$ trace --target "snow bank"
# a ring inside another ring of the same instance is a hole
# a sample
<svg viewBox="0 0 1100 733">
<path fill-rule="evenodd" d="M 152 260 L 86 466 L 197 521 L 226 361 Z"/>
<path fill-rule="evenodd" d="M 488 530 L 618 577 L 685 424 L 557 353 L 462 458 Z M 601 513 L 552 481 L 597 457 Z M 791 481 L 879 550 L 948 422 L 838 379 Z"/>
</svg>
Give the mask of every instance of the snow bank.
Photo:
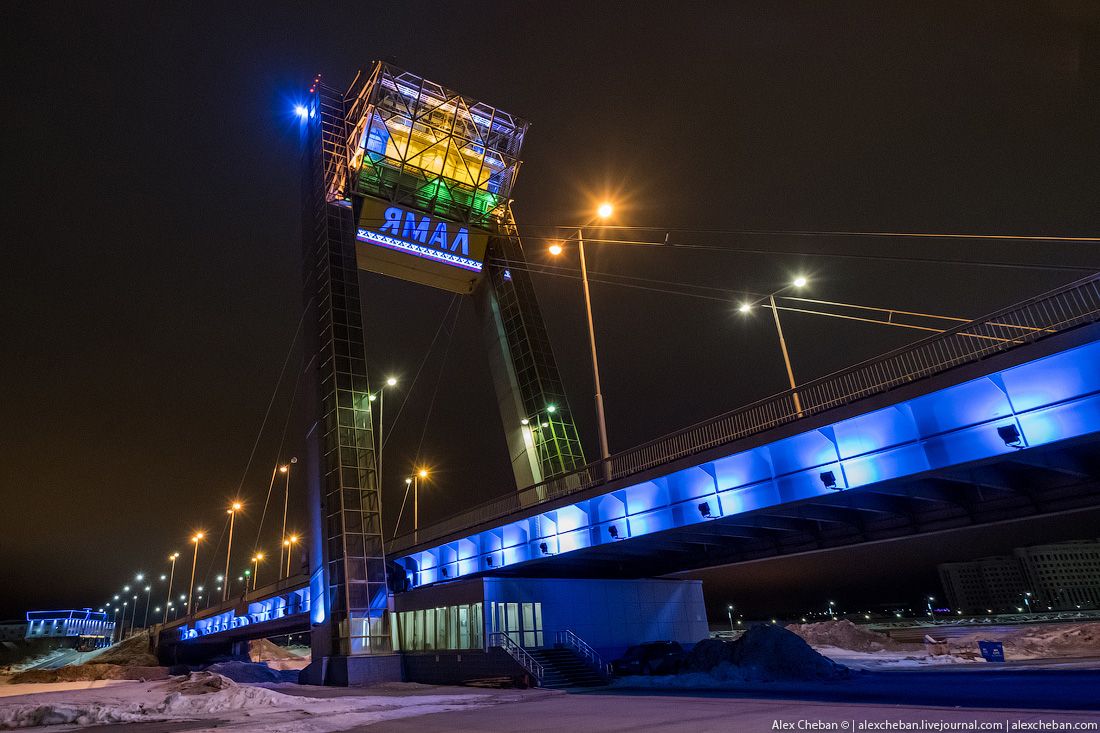
<svg viewBox="0 0 1100 733">
<path fill-rule="evenodd" d="M 289 681 L 282 675 L 265 664 L 236 661 L 227 661 L 213 664 L 207 667 L 206 671 L 214 674 L 223 676 L 235 682 L 242 683 L 260 683 Z"/>
<path fill-rule="evenodd" d="M 262 688 L 242 687 L 222 676 L 204 672 L 190 674 L 184 679 L 156 686 L 158 700 L 150 702 L 141 701 L 67 702 L 48 702 L 41 704 L 17 704 L 0 707 L 0 728 L 19 728 L 52 725 L 87 725 L 169 720 L 176 718 L 192 718 L 214 713 L 266 706 L 275 706 L 290 700 L 300 699 Z"/>
<path fill-rule="evenodd" d="M 0 729 L 22 728 L 49 725 L 86 725 L 195 720 L 210 721 L 215 727 L 228 726 L 238 733 L 269 733 L 292 730 L 314 733 L 335 733 L 391 719 L 484 706 L 517 699 L 514 692 L 507 696 L 489 693 L 446 695 L 396 694 L 305 697 L 265 688 L 238 684 L 223 675 L 205 671 L 152 684 L 113 685 L 107 688 L 75 690 L 67 693 L 27 694 L 0 702 Z"/>
<path fill-rule="evenodd" d="M 729 642 L 718 639 L 706 639 L 697 643 L 685 658 L 681 673 L 677 675 L 623 678 L 615 684 L 634 687 L 719 688 L 739 683 L 818 680 L 829 680 L 847 677 L 850 671 L 815 651 L 799 636 L 778 626 L 760 625 L 751 628 L 735 641 Z"/>
</svg>

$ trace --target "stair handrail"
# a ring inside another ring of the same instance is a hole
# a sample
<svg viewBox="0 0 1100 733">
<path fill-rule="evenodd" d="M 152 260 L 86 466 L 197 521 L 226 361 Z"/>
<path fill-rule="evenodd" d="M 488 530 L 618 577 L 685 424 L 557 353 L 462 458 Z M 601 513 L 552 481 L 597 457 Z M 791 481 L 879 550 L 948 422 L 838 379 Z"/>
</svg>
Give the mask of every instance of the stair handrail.
<svg viewBox="0 0 1100 733">
<path fill-rule="evenodd" d="M 540 683 L 544 677 L 544 666 L 537 660 L 524 648 L 516 642 L 506 633 L 495 632 L 488 635 L 487 640 L 487 646 L 501 648 L 520 664 L 523 668 L 533 675 Z"/>
<path fill-rule="evenodd" d="M 600 675 L 605 678 L 610 677 L 610 665 L 604 662 L 598 652 L 572 630 L 565 629 L 558 632 L 557 637 L 557 643 L 573 650 Z"/>
</svg>

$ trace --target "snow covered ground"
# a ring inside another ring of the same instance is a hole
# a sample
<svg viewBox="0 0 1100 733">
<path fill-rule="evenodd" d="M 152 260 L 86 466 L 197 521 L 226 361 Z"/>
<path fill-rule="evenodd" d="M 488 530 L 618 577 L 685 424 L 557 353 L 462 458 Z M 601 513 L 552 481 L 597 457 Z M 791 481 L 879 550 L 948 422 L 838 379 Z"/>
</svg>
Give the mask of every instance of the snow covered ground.
<svg viewBox="0 0 1100 733">
<path fill-rule="evenodd" d="M 291 685 L 239 685 L 217 675 L 196 672 L 189 677 L 150 683 L 129 681 L 15 685 L 5 685 L 6 696 L 0 699 L 0 729 L 61 725 L 60 731 L 86 725 L 170 721 L 208 721 L 209 728 L 187 725 L 188 731 L 229 730 L 245 733 L 328 733 L 398 718 L 461 710 L 521 700 L 529 696 L 553 694 L 542 691 L 468 690 L 400 684 L 365 690 L 360 694 L 315 697 L 288 693 L 287 689 L 309 694 L 310 689 Z"/>
</svg>

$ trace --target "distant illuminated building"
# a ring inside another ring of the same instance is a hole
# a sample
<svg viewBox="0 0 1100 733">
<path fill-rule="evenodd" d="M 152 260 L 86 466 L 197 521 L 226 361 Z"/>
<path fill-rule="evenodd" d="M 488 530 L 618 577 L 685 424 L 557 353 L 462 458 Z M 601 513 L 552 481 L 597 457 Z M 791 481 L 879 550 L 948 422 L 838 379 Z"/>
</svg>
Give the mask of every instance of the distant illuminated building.
<svg viewBox="0 0 1100 733">
<path fill-rule="evenodd" d="M 92 611 L 89 607 L 81 610 L 28 611 L 25 636 L 27 640 L 48 638 L 68 639 L 81 646 L 98 648 L 110 644 L 115 627 L 115 622 L 109 618 L 107 613 Z"/>
<path fill-rule="evenodd" d="M 942 586 L 952 608 L 970 612 L 991 609 L 995 611 L 1012 611 L 1030 604 L 1032 610 L 1060 610 L 1100 607 L 1100 540 L 1083 540 L 1013 549 L 1013 555 L 987 557 L 972 561 L 941 564 L 938 568 Z"/>
<path fill-rule="evenodd" d="M 1037 600 L 1032 602 L 1057 609 L 1088 608 L 1100 607 L 1100 540 L 1084 540 L 1020 548 L 1013 550 L 1023 572 L 1028 591 L 1032 592 Z"/>
</svg>

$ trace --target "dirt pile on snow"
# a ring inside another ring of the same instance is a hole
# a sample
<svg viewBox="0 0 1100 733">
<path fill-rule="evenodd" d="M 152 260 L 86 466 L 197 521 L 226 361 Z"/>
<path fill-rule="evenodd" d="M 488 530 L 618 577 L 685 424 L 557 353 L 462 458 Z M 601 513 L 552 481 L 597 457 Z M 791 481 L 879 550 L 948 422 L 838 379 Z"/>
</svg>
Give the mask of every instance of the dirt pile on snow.
<svg viewBox="0 0 1100 733">
<path fill-rule="evenodd" d="M 976 650 L 980 640 L 1000 641 L 1004 643 L 1006 659 L 1074 658 L 1100 656 L 1100 623 L 1043 624 L 1019 627 L 1008 630 L 1001 629 L 981 631 L 950 639 L 947 644 L 953 653 Z"/>
<path fill-rule="evenodd" d="M 51 670 L 28 670 L 15 675 L 8 681 L 12 684 L 66 682 L 102 680 L 160 680 L 169 678 L 169 671 L 166 667 L 91 663 L 83 665 L 69 666 Z"/>
<path fill-rule="evenodd" d="M 857 625 L 847 619 L 805 624 L 792 624 L 785 628 L 799 636 L 809 644 L 816 647 L 832 647 L 860 652 L 893 651 L 906 651 L 918 649 L 920 645 L 900 643 L 885 635 Z"/>
<path fill-rule="evenodd" d="M 143 631 L 107 649 L 94 657 L 94 663 L 101 664 L 133 665 L 140 666 L 155 666 L 159 664 L 157 657 L 152 654 L 152 644 L 150 635 L 147 631 Z"/>
<path fill-rule="evenodd" d="M 191 672 L 184 676 L 173 680 L 163 685 L 161 689 L 170 692 L 179 692 L 186 695 L 205 694 L 232 687 L 237 684 L 226 676 L 210 671 L 203 671 L 199 672 Z"/>
<path fill-rule="evenodd" d="M 259 662 L 277 660 L 300 660 L 301 656 L 285 648 L 274 643 L 267 639 L 259 639 L 249 641 L 249 656 L 252 662 Z"/>
<path fill-rule="evenodd" d="M 817 680 L 842 678 L 848 675 L 847 668 L 832 661 L 812 649 L 802 638 L 778 626 L 760 625 L 751 628 L 736 641 L 728 642 L 717 639 L 709 639 L 698 642 L 685 659 L 683 671 L 688 677 L 695 673 L 703 673 L 720 680 L 745 681 Z"/>
</svg>

